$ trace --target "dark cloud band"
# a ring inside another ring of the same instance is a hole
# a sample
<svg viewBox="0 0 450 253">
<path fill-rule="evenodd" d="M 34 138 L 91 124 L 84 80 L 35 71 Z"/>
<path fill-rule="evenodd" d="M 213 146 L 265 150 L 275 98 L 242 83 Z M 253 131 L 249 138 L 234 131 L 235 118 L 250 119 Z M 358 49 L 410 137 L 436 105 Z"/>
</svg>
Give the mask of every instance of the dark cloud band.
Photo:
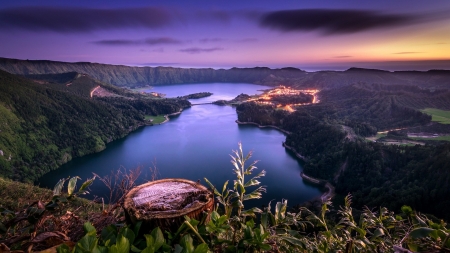
<svg viewBox="0 0 450 253">
<path fill-rule="evenodd" d="M 157 38 L 148 38 L 140 40 L 126 40 L 122 39 L 110 40 L 101 40 L 92 42 L 92 43 L 100 45 L 115 46 L 146 45 L 151 45 L 149 46 L 158 45 L 177 44 L 181 44 L 184 42 L 183 41 L 168 37 L 161 37 Z"/>
<path fill-rule="evenodd" d="M 0 28 L 16 28 L 37 31 L 50 31 L 67 33 L 70 32 L 88 32 L 96 30 L 112 29 L 133 27 L 158 28 L 169 25 L 173 20 L 172 16 L 167 10 L 160 8 L 153 8 L 149 7 L 145 8 L 109 9 L 70 8 L 36 7 L 22 7 L 20 8 L 13 8 L 0 10 Z"/>
<path fill-rule="evenodd" d="M 224 50 L 225 49 L 220 47 L 208 48 L 204 48 L 192 47 L 194 48 L 189 48 L 178 50 L 181 52 L 189 53 L 194 54 L 203 53 L 207 53 L 211 52 Z"/>
<path fill-rule="evenodd" d="M 376 11 L 358 10 L 342 10 L 320 9 L 303 9 L 299 10 L 287 10 L 271 12 L 262 15 L 259 21 L 261 26 L 264 27 L 282 31 L 320 31 L 324 34 L 346 34 L 360 32 L 368 30 L 375 29 L 399 26 L 413 23 L 417 21 L 416 17 L 404 14 L 388 14 Z"/>
</svg>

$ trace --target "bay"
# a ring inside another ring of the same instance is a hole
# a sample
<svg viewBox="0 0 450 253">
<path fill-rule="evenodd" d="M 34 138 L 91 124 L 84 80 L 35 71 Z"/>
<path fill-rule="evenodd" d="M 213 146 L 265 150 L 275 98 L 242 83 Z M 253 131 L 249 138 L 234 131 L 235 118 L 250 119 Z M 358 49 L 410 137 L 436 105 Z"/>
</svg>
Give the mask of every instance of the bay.
<svg viewBox="0 0 450 253">
<path fill-rule="evenodd" d="M 245 153 L 252 151 L 253 155 L 251 161 L 258 160 L 256 174 L 262 170 L 267 171 L 266 176 L 259 179 L 267 189 L 267 193 L 263 193 L 263 198 L 259 200 L 251 200 L 246 203 L 246 207 L 267 205 L 270 201 L 274 202 L 287 199 L 290 206 L 310 200 L 320 195 L 321 191 L 317 186 L 304 182 L 300 176 L 302 169 L 301 165 L 290 151 L 285 150 L 281 142 L 285 140 L 285 135 L 278 130 L 267 128 L 260 128 L 250 125 L 239 125 L 235 123 L 237 116 L 235 108 L 228 106 L 220 106 L 212 104 L 196 105 L 184 110 L 180 115 L 171 117 L 167 123 L 141 128 L 122 139 L 110 143 L 104 151 L 74 159 L 56 170 L 46 174 L 39 180 L 39 184 L 44 187 L 52 188 L 59 179 L 71 176 L 80 176 L 83 180 L 92 176 L 92 171 L 102 176 L 122 168 L 131 169 L 141 166 L 142 172 L 139 183 L 147 182 L 151 177 L 150 168 L 157 167 L 158 179 L 169 178 L 183 178 L 198 181 L 205 185 L 204 178 L 208 178 L 218 189 L 222 189 L 223 184 L 226 180 L 230 180 L 229 187 L 232 187 L 232 181 L 235 177 L 229 154 L 238 148 L 238 142 L 242 143 Z M 211 84 L 187 84 L 160 86 L 148 90 L 165 94 L 169 97 L 181 96 L 198 92 L 213 92 L 212 96 L 200 99 L 189 100 L 193 103 L 207 103 L 222 99 L 230 100 L 241 93 L 256 94 L 269 87 L 250 84 L 222 83 Z M 109 196 L 109 190 L 97 179 L 91 189 L 91 196 L 105 197 Z"/>
</svg>

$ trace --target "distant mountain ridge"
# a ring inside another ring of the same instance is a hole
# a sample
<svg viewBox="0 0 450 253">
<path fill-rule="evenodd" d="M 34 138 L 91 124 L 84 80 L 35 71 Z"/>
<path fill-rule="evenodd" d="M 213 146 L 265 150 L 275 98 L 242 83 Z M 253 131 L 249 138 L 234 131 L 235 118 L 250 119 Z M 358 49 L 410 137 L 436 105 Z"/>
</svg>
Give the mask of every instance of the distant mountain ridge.
<svg viewBox="0 0 450 253">
<path fill-rule="evenodd" d="M 188 68 L 158 67 L 135 67 L 120 65 L 112 65 L 96 63 L 82 62 L 71 63 L 45 60 L 24 60 L 4 58 L 0 58 L 0 68 L 10 73 L 22 75 L 41 74 L 50 74 L 72 72 L 84 73 L 100 81 L 123 87 L 142 87 L 148 85 L 161 85 L 187 83 L 238 82 L 259 84 L 271 86 L 276 86 L 282 84 L 302 88 L 314 88 L 327 89 L 340 87 L 360 82 L 382 84 L 411 85 L 426 88 L 450 88 L 450 70 L 410 71 L 403 71 L 393 72 L 371 69 L 351 68 L 345 71 L 328 71 L 308 72 L 295 68 L 290 67 L 278 69 L 272 69 L 265 67 L 220 69 L 204 68 L 200 69 Z"/>
</svg>

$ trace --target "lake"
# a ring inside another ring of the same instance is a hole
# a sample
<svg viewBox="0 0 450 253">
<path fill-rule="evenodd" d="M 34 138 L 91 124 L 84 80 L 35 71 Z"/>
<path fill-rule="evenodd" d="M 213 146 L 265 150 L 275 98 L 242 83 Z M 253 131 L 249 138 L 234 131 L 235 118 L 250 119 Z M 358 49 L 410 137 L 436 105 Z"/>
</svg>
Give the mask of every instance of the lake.
<svg viewBox="0 0 450 253">
<path fill-rule="evenodd" d="M 132 169 L 141 166 L 143 171 L 139 182 L 145 182 L 150 179 L 151 174 L 149 168 L 156 166 L 158 174 L 158 179 L 169 178 L 183 178 L 195 181 L 200 180 L 202 184 L 206 185 L 203 178 L 208 178 L 218 189 L 222 189 L 223 184 L 226 180 L 230 180 L 229 186 L 232 187 L 232 181 L 235 177 L 229 154 L 238 148 L 238 142 L 242 143 L 245 153 L 252 151 L 253 155 L 251 161 L 258 160 L 256 174 L 262 170 L 266 170 L 266 176 L 259 179 L 267 188 L 267 193 L 263 193 L 263 198 L 259 200 L 251 200 L 245 203 L 246 207 L 267 205 L 270 201 L 274 203 L 283 199 L 287 199 L 290 206 L 304 202 L 319 196 L 322 192 L 317 186 L 304 182 L 300 176 L 302 169 L 301 165 L 290 151 L 285 150 L 281 142 L 285 140 L 285 135 L 278 130 L 247 125 L 239 125 L 235 123 L 237 116 L 235 108 L 228 106 L 220 106 L 211 104 L 193 106 L 183 111 L 180 115 L 174 116 L 166 123 L 159 125 L 143 127 L 133 132 L 126 137 L 108 144 L 105 150 L 101 152 L 74 159 L 56 170 L 46 174 L 39 181 L 39 185 L 52 189 L 59 179 L 71 176 L 79 176 L 84 180 L 92 175 L 92 171 L 102 176 L 122 168 Z M 223 99 L 229 100 L 242 93 L 250 94 L 256 94 L 269 87 L 259 85 L 235 83 L 214 83 L 210 84 L 187 84 L 160 86 L 148 90 L 165 94 L 169 97 L 181 96 L 198 92 L 212 92 L 214 96 L 192 100 L 191 103 L 205 103 Z M 109 192 L 97 179 L 91 189 L 91 197 L 95 195 L 101 197 L 108 196 Z"/>
</svg>

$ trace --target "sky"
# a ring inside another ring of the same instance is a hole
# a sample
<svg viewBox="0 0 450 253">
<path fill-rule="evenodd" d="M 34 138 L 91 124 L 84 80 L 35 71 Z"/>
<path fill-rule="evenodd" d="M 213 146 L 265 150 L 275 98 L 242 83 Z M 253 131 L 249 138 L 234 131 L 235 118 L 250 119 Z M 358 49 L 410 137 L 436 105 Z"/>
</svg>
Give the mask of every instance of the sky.
<svg viewBox="0 0 450 253">
<path fill-rule="evenodd" d="M 158 0 L 148 1 L 82 0 L 72 1 L 50 0 L 1 0 L 0 5 L 0 57 L 36 60 L 50 60 L 70 62 L 91 62 L 135 66 L 167 66 L 189 68 L 222 68 L 263 66 L 272 68 L 295 67 L 309 71 L 326 70 L 344 70 L 351 67 L 375 68 L 389 70 L 411 70 L 450 69 L 450 0 L 380 0 L 376 1 L 346 0 L 305 1 L 285 0 L 226 0 Z"/>
</svg>

